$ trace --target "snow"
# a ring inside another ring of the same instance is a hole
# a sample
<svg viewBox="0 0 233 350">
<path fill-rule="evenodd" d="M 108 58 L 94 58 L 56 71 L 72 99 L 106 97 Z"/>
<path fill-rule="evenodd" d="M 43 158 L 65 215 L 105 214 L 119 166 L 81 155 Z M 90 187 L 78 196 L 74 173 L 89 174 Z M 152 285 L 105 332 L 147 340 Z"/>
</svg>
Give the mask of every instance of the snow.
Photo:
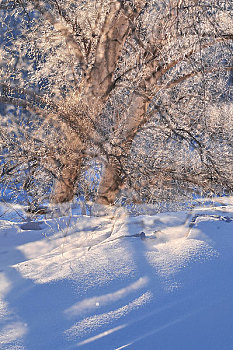
<svg viewBox="0 0 233 350">
<path fill-rule="evenodd" d="M 0 348 L 4 350 L 49 350 L 53 349 L 60 350 L 80 348 L 90 350 L 149 349 L 174 350 L 178 349 L 229 350 L 233 348 L 233 257 L 233 199 L 225 197 L 210 205 L 203 202 L 199 207 L 187 212 L 177 212 L 149 215 L 129 216 L 126 210 L 118 209 L 107 216 L 81 216 L 76 214 L 74 208 L 71 216 L 56 218 L 41 218 L 37 221 L 22 220 L 23 215 L 17 207 L 18 218 L 13 220 L 13 211 L 0 207 L 2 214 L 0 224 Z"/>
</svg>

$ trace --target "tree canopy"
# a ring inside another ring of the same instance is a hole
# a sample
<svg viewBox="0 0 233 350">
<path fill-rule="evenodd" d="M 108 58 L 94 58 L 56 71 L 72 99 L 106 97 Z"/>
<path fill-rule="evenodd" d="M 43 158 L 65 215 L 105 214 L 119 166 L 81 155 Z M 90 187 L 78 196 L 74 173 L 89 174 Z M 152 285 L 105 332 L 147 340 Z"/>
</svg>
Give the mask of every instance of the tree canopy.
<svg viewBox="0 0 233 350">
<path fill-rule="evenodd" d="M 233 138 L 232 87 L 233 83 L 232 68 L 233 9 L 231 0 L 153 0 L 149 1 L 131 0 L 88 0 L 84 1 L 64 0 L 29 0 L 11 1 L 3 0 L 0 5 L 1 26 L 0 57 L 1 76 L 0 85 L 0 113 L 1 183 L 3 195 L 26 199 L 35 206 L 49 200 L 55 203 L 70 201 L 77 194 L 104 204 L 111 204 L 120 198 L 130 202 L 151 202 L 172 200 L 203 193 L 215 194 L 232 192 L 233 186 L 233 167 L 232 154 Z"/>
</svg>

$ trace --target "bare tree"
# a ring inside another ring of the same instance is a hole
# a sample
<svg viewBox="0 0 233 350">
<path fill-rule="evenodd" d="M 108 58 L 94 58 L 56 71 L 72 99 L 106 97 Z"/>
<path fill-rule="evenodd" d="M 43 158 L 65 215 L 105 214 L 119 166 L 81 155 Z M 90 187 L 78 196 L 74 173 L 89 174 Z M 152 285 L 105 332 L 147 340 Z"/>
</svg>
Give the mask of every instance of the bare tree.
<svg viewBox="0 0 233 350">
<path fill-rule="evenodd" d="M 233 191 L 232 136 L 232 40 L 233 36 L 232 1 L 203 0 L 119 1 L 25 0 L 20 1 L 2 1 L 0 8 L 2 21 L 1 62 L 1 85 L 2 121 L 1 125 L 2 179 L 10 184 L 14 174 L 14 189 L 19 184 L 33 196 L 38 195 L 41 201 L 43 187 L 46 192 L 53 181 L 51 201 L 55 203 L 70 201 L 85 180 L 84 173 L 94 158 L 102 168 L 96 201 L 105 204 L 114 203 L 120 191 L 131 190 L 130 201 L 153 201 L 157 198 L 175 198 L 178 193 L 186 195 L 195 191 L 216 193 Z"/>
</svg>

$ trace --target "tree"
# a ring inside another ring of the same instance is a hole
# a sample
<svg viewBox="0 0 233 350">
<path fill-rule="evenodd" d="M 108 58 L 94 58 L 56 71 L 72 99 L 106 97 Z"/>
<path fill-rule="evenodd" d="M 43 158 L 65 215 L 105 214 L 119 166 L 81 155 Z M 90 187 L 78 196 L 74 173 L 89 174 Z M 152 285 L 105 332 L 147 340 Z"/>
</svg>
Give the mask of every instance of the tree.
<svg viewBox="0 0 233 350">
<path fill-rule="evenodd" d="M 113 204 L 122 189 L 132 201 L 155 201 L 158 197 L 166 199 L 195 192 L 228 193 L 233 189 L 232 134 L 232 1 L 176 0 L 147 1 L 133 0 L 76 1 L 70 0 L 35 0 L 5 1 L 0 4 L 2 23 L 1 58 L 1 115 L 2 180 L 15 191 L 19 187 L 40 201 L 53 182 L 53 189 L 49 199 L 56 204 L 72 200 L 79 187 L 85 188 L 85 177 L 83 173 L 94 164 L 101 177 L 95 199 L 98 203 Z"/>
</svg>

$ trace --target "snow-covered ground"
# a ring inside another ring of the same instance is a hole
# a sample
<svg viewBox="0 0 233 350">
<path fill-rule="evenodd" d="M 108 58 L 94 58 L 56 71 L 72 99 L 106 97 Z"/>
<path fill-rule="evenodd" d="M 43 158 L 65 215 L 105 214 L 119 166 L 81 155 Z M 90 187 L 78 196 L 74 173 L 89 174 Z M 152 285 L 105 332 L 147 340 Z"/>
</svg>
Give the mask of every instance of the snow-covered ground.
<svg viewBox="0 0 233 350">
<path fill-rule="evenodd" d="M 233 200 L 229 198 L 215 205 L 199 207 L 190 212 L 177 212 L 131 217 L 122 209 L 116 210 L 113 216 L 97 217 L 73 215 L 69 217 L 42 220 L 36 223 L 25 222 L 12 219 L 13 213 L 17 216 L 17 209 L 7 211 L 0 219 L 0 348 L 6 350 L 50 350 L 81 349 L 111 350 L 115 349 L 164 350 L 233 350 Z"/>
</svg>

